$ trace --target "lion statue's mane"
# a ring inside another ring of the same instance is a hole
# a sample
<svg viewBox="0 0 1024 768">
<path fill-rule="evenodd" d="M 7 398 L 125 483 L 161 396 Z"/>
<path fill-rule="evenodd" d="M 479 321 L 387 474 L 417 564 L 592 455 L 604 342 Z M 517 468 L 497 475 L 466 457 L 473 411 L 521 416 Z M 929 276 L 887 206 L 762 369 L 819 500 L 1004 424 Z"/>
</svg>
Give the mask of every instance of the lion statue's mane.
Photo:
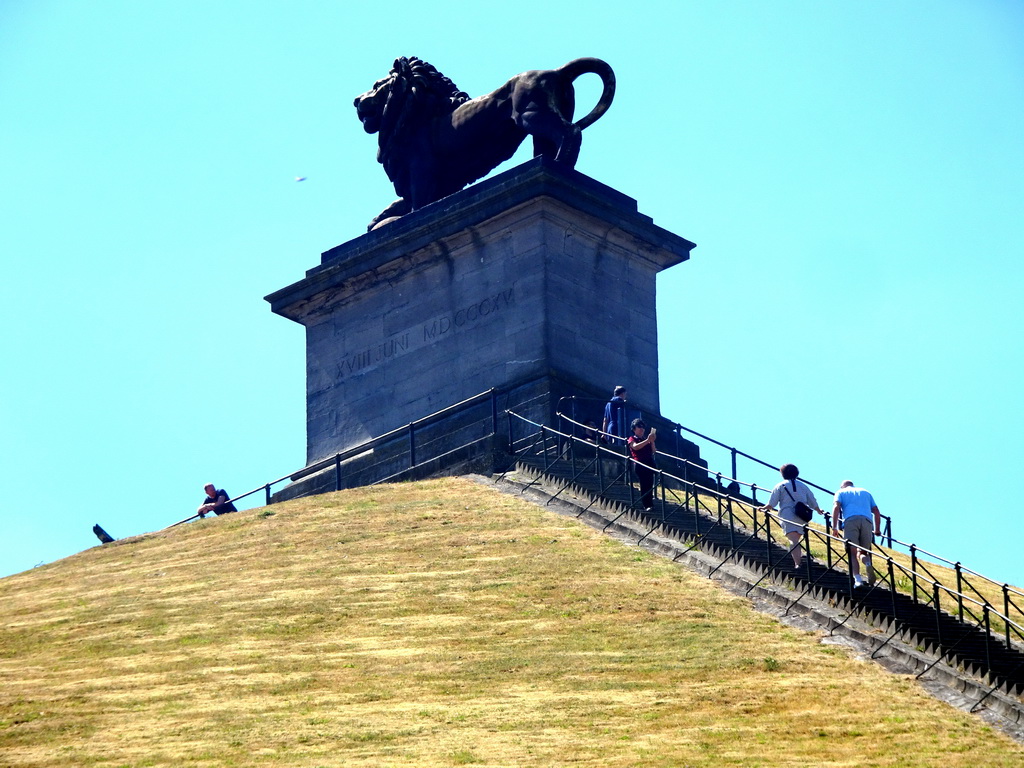
<svg viewBox="0 0 1024 768">
<path fill-rule="evenodd" d="M 378 158 L 400 197 L 370 223 L 369 230 L 464 188 L 512 156 L 527 134 L 534 137 L 534 155 L 544 155 L 573 168 L 578 156 L 582 130 L 603 115 L 614 98 L 615 80 L 611 67 L 598 58 L 579 58 L 557 69 L 530 71 L 516 76 L 492 93 L 473 99 L 430 64 L 415 57 L 399 57 L 387 77 L 377 81 L 369 91 L 356 98 L 353 104 L 367 133 L 378 133 Z M 573 124 L 574 98 L 573 80 L 585 73 L 599 74 L 604 86 L 600 101 L 586 117 Z"/>
</svg>

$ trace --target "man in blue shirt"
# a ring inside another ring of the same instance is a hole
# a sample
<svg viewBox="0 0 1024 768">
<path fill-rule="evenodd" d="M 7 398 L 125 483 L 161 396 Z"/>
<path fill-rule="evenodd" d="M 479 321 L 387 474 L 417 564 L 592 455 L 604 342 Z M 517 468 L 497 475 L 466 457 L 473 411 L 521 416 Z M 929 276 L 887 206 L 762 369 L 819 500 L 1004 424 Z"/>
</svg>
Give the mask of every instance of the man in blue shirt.
<svg viewBox="0 0 1024 768">
<path fill-rule="evenodd" d="M 214 484 L 208 483 L 205 487 L 206 497 L 203 504 L 197 510 L 197 515 L 203 519 L 207 513 L 212 512 L 219 516 L 220 515 L 237 511 L 237 508 L 231 503 L 229 494 L 222 489 L 217 489 Z"/>
<path fill-rule="evenodd" d="M 860 574 L 860 562 L 863 562 L 869 583 L 874 583 L 875 576 L 871 563 L 871 551 L 874 535 L 880 535 L 881 518 L 879 510 L 871 494 L 863 488 L 855 487 L 852 481 L 846 479 L 835 494 L 833 512 L 833 536 L 840 537 L 839 525 L 840 515 L 844 523 L 843 535 L 846 541 L 851 573 L 856 587 L 862 586 L 864 582 Z"/>
<path fill-rule="evenodd" d="M 615 386 L 612 397 L 605 407 L 602 428 L 602 432 L 621 438 L 626 438 L 626 409 L 627 391 L 625 386 Z"/>
</svg>

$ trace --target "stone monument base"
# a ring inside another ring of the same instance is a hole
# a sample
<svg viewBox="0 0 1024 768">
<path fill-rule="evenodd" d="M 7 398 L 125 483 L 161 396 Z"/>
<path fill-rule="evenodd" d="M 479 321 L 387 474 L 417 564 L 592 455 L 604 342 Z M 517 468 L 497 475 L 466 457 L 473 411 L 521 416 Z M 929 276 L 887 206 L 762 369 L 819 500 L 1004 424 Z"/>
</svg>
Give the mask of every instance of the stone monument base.
<svg viewBox="0 0 1024 768">
<path fill-rule="evenodd" d="M 653 415 L 659 410 L 655 277 L 659 271 L 686 260 L 694 244 L 657 226 L 637 210 L 636 201 L 573 170 L 538 157 L 324 253 L 320 265 L 308 271 L 304 279 L 267 297 L 274 312 L 305 325 L 307 344 L 307 465 L 312 467 L 338 453 L 491 388 L 500 390 L 500 409 L 509 408 L 540 423 L 553 424 L 559 400 L 570 395 L 595 398 L 594 411 L 587 417 L 600 423 L 601 405 L 617 383 L 629 387 L 631 402 Z"/>
</svg>

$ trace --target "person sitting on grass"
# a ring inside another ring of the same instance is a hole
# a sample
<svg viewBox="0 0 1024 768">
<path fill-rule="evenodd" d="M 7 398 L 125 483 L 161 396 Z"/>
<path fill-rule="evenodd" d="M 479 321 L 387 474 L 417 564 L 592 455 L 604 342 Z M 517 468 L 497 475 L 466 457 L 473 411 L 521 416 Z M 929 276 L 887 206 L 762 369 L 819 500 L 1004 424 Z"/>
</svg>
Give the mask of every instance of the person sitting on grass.
<svg viewBox="0 0 1024 768">
<path fill-rule="evenodd" d="M 197 510 L 197 515 L 201 518 L 205 518 L 206 514 L 212 512 L 216 515 L 220 515 L 237 511 L 236 507 L 231 503 L 229 494 L 222 489 L 217 489 L 214 484 L 209 483 L 204 486 L 206 494 L 204 502 Z"/>
</svg>

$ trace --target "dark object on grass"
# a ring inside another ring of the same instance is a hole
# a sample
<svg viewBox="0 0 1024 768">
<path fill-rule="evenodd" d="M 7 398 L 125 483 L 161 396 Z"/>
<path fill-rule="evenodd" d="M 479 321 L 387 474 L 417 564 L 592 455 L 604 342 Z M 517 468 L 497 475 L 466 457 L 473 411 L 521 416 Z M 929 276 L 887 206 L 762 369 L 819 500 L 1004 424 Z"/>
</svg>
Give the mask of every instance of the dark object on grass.
<svg viewBox="0 0 1024 768">
<path fill-rule="evenodd" d="M 615 76 L 609 64 L 597 58 L 578 58 L 557 69 L 528 71 L 515 76 L 492 93 L 472 99 L 433 66 L 415 57 L 399 57 L 387 77 L 377 81 L 369 91 L 355 98 L 354 106 L 366 132 L 379 134 L 377 157 L 400 197 L 370 223 L 369 230 L 452 194 L 491 171 L 513 155 L 528 134 L 534 138 L 534 156 L 542 155 L 573 169 L 580 150 L 582 130 L 605 114 L 615 94 Z M 574 80 L 585 73 L 597 74 L 604 84 L 598 104 L 578 122 L 572 122 L 575 103 Z"/>
<path fill-rule="evenodd" d="M 112 543 L 117 541 L 112 537 L 100 526 L 97 524 L 93 526 L 93 532 L 103 544 Z"/>
</svg>

